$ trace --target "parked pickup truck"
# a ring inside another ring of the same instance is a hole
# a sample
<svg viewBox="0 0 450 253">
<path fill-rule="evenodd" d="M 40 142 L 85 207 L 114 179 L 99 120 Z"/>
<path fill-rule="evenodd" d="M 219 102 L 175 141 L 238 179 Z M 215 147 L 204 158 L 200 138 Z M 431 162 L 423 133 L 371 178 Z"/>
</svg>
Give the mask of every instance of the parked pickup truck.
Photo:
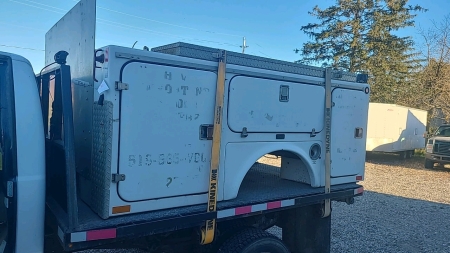
<svg viewBox="0 0 450 253">
<path fill-rule="evenodd" d="M 435 163 L 438 163 L 442 165 L 446 164 L 450 164 L 450 125 L 443 125 L 438 128 L 434 134 L 430 136 L 427 143 L 426 150 L 425 168 L 432 169 Z"/>
</svg>

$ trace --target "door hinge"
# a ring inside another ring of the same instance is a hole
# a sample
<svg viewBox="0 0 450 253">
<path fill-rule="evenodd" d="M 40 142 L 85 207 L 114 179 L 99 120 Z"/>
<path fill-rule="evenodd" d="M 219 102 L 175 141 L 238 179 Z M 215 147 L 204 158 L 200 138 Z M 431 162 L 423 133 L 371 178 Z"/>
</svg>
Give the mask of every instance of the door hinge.
<svg viewBox="0 0 450 253">
<path fill-rule="evenodd" d="M 313 128 L 310 134 L 310 137 L 315 137 L 316 135 L 316 133 L 315 128 Z"/>
<path fill-rule="evenodd" d="M 8 198 L 12 198 L 14 195 L 14 185 L 13 181 L 7 181 L 7 192 L 6 194 Z"/>
<path fill-rule="evenodd" d="M 126 83 L 124 83 L 117 81 L 115 83 L 115 89 L 119 91 L 123 90 L 127 90 L 129 89 L 129 85 Z"/>
<path fill-rule="evenodd" d="M 112 181 L 113 183 L 117 183 L 121 181 L 124 181 L 125 179 L 125 175 L 123 174 L 112 174 Z"/>
</svg>

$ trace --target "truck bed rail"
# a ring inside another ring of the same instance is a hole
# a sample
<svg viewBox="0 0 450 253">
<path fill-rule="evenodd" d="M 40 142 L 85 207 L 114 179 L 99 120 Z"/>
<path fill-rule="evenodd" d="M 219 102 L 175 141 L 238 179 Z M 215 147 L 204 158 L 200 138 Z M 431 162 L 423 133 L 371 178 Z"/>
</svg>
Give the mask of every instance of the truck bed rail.
<svg viewBox="0 0 450 253">
<path fill-rule="evenodd" d="M 219 222 L 246 216 L 258 215 L 290 208 L 322 203 L 327 199 L 334 200 L 345 200 L 363 194 L 363 187 L 355 183 L 332 186 L 330 194 L 325 194 L 322 187 L 313 188 L 306 184 L 282 179 L 276 175 L 279 171 L 279 167 L 256 163 L 247 175 L 237 197 L 233 200 L 218 202 L 216 212 L 207 212 L 206 204 L 161 210 L 111 218 L 104 221 L 80 200 L 79 205 L 79 226 L 73 230 L 68 228 L 67 215 L 55 200 L 49 200 L 47 206 L 53 217 L 49 217 L 59 232 L 58 234 L 62 244 L 67 249 L 82 249 L 115 241 L 124 240 L 128 238 L 152 235 L 181 229 L 198 227 L 204 224 L 206 220 L 215 219 Z"/>
</svg>

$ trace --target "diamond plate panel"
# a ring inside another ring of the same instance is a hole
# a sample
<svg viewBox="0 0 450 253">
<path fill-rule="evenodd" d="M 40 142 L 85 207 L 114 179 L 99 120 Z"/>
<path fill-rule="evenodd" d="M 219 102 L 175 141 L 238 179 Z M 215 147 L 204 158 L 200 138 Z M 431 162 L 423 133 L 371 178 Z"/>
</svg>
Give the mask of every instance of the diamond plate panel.
<svg viewBox="0 0 450 253">
<path fill-rule="evenodd" d="M 281 174 L 280 171 L 280 167 L 275 165 L 263 163 L 266 161 L 259 162 L 261 161 L 257 161 L 251 168 L 248 173 L 249 174 L 260 173 L 264 173 L 264 176 L 269 177 L 271 177 L 280 178 Z M 247 176 L 246 174 L 246 177 L 253 177 L 251 176 Z M 275 158 L 273 159 L 278 159 L 276 158 Z"/>
<path fill-rule="evenodd" d="M 90 174 L 91 191 L 86 200 L 84 200 L 101 218 L 106 219 L 109 217 L 109 202 L 110 196 L 111 174 L 112 141 L 113 125 L 113 103 L 105 100 L 103 105 L 94 104 L 93 109 L 93 143 L 92 164 Z"/>
</svg>

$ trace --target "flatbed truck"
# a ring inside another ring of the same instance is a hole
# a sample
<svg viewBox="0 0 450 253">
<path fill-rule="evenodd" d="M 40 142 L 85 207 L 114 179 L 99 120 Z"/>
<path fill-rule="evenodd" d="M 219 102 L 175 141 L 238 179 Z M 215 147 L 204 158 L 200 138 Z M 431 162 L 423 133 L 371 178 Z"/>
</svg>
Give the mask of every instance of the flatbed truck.
<svg viewBox="0 0 450 253">
<path fill-rule="evenodd" d="M 74 252 L 87 249 L 106 248 L 144 248 L 150 252 L 229 252 L 233 253 L 264 252 L 330 252 L 331 201 L 343 201 L 353 205 L 354 198 L 363 194 L 363 187 L 357 183 L 364 179 L 367 115 L 370 91 L 366 75 L 348 73 L 252 56 L 182 43 L 171 44 L 148 51 L 109 45 L 95 49 L 95 1 L 80 0 L 46 35 L 46 67 L 36 75 L 28 59 L 15 54 L 0 51 L 0 72 L 1 192 L 4 202 L 1 209 L 0 252 Z M 267 153 L 281 157 L 280 168 L 255 162 Z M 282 228 L 282 240 L 265 231 L 274 226 Z"/>
</svg>

